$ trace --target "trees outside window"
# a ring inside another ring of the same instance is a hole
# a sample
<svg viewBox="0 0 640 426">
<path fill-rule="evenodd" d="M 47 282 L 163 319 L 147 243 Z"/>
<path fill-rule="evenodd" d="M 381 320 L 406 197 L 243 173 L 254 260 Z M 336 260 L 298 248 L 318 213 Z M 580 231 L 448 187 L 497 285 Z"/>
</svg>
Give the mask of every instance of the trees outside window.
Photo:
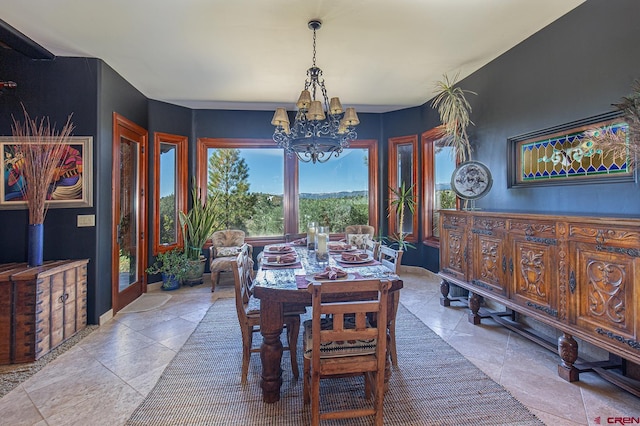
<svg viewBox="0 0 640 426">
<path fill-rule="evenodd" d="M 253 220 L 257 200 L 259 194 L 250 192 L 249 168 L 239 149 L 212 149 L 208 161 L 208 168 L 207 191 L 208 195 L 217 194 L 216 214 L 222 219 L 225 229 L 240 229 L 246 232 L 249 222 Z"/>
<path fill-rule="evenodd" d="M 377 140 L 356 141 L 337 158 L 331 158 L 327 163 L 319 164 L 299 163 L 295 157 L 289 157 L 270 140 L 248 140 L 200 138 L 198 142 L 198 177 L 200 185 L 205 184 L 209 194 L 217 193 L 220 200 L 218 204 L 226 227 L 245 230 L 248 239 L 264 241 L 283 238 L 287 234 L 300 234 L 305 232 L 308 221 L 314 221 L 330 226 L 333 233 L 342 233 L 348 224 L 371 224 L 377 227 Z"/>
</svg>

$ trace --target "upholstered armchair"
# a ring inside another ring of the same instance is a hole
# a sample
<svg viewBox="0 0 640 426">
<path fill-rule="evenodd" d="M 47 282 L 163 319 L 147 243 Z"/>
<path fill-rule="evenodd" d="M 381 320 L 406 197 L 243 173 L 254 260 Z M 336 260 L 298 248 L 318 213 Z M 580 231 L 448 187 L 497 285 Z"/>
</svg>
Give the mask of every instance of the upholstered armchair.
<svg viewBox="0 0 640 426">
<path fill-rule="evenodd" d="M 221 230 L 213 233 L 211 238 L 212 242 L 210 249 L 210 266 L 212 286 L 212 293 L 214 290 L 219 281 L 220 272 L 232 272 L 232 264 L 236 259 L 245 240 L 245 233 L 241 230 Z M 252 256 L 252 247 L 249 245 L 249 255 Z"/>
<path fill-rule="evenodd" d="M 344 241 L 349 244 L 357 245 L 359 249 L 366 249 L 368 239 L 369 240 L 373 240 L 375 229 L 373 226 L 367 225 L 350 225 L 345 227 L 345 237 Z"/>
</svg>

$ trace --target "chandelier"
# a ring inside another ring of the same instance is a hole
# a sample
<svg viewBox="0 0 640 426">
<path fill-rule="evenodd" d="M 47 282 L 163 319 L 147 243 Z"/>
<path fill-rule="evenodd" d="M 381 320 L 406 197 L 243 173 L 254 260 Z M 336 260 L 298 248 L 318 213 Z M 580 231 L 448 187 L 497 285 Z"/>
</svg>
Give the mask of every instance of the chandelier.
<svg viewBox="0 0 640 426">
<path fill-rule="evenodd" d="M 296 104 L 297 111 L 292 127 L 285 108 L 277 108 L 271 123 L 276 127 L 272 139 L 290 155 L 295 154 L 301 162 L 326 162 L 333 156 L 338 157 L 344 148 L 348 148 L 350 141 L 357 139 L 355 127 L 360 123 L 354 107 L 343 109 L 338 97 L 334 97 L 329 100 L 322 75 L 322 70 L 316 66 L 316 31 L 321 28 L 321 20 L 312 20 L 308 22 L 308 27 L 313 30 L 313 60 L 312 67 L 307 70 L 307 77 L 304 88 Z M 317 92 L 321 100 L 316 100 Z"/>
</svg>

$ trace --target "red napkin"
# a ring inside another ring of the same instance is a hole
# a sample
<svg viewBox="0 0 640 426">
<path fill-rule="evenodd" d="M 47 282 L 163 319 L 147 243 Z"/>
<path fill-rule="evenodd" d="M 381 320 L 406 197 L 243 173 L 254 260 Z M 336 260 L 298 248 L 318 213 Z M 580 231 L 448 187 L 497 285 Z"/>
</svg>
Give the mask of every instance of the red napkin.
<svg viewBox="0 0 640 426">
<path fill-rule="evenodd" d="M 335 280 L 341 278 L 347 277 L 347 272 L 339 268 L 327 266 L 323 272 L 317 273 L 314 275 L 314 279 L 324 279 Z"/>
<path fill-rule="evenodd" d="M 368 259 L 369 255 L 367 253 L 359 252 L 345 253 L 347 252 L 341 254 L 341 259 L 345 261 L 355 261 L 364 260 Z"/>
<path fill-rule="evenodd" d="M 352 246 L 344 243 L 338 242 L 334 242 L 332 243 L 328 243 L 328 249 L 332 251 L 343 251 L 352 248 Z"/>
<path fill-rule="evenodd" d="M 267 248 L 267 251 L 271 253 L 285 253 L 293 251 L 292 247 L 280 245 L 278 246 L 271 246 Z"/>
<path fill-rule="evenodd" d="M 277 264 L 295 262 L 296 260 L 296 255 L 293 253 L 287 253 L 289 254 L 277 255 L 278 256 L 272 255 L 268 255 L 264 257 L 265 261 L 269 263 L 279 263 Z"/>
</svg>

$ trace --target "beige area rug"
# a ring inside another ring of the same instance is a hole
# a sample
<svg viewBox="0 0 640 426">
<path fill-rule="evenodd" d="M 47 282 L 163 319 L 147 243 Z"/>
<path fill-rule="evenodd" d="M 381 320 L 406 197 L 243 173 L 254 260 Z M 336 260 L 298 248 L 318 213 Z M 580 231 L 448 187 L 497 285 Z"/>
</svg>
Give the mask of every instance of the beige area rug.
<svg viewBox="0 0 640 426">
<path fill-rule="evenodd" d="M 159 308 L 165 304 L 171 298 L 171 294 L 159 293 L 161 294 L 153 293 L 144 293 L 128 305 L 119 311 L 118 313 L 130 313 L 143 312 Z"/>
<path fill-rule="evenodd" d="M 309 423 L 309 407 L 303 404 L 302 381 L 293 379 L 287 351 L 283 357 L 283 382 L 280 401 L 274 404 L 263 404 L 260 386 L 260 360 L 257 354 L 252 355 L 248 385 L 240 385 L 241 353 L 241 338 L 233 299 L 222 299 L 215 302 L 191 336 L 163 373 L 155 387 L 131 416 L 126 425 L 304 425 Z M 427 327 L 407 310 L 400 305 L 397 329 L 399 367 L 394 369 L 385 399 L 385 425 L 543 425 L 540 421 L 502 387 L 493 381 Z M 364 398 L 360 378 L 323 380 L 322 393 L 324 397 L 322 404 L 361 404 Z M 371 425 L 370 419 L 364 418 L 332 423 L 343 425 Z"/>
</svg>

